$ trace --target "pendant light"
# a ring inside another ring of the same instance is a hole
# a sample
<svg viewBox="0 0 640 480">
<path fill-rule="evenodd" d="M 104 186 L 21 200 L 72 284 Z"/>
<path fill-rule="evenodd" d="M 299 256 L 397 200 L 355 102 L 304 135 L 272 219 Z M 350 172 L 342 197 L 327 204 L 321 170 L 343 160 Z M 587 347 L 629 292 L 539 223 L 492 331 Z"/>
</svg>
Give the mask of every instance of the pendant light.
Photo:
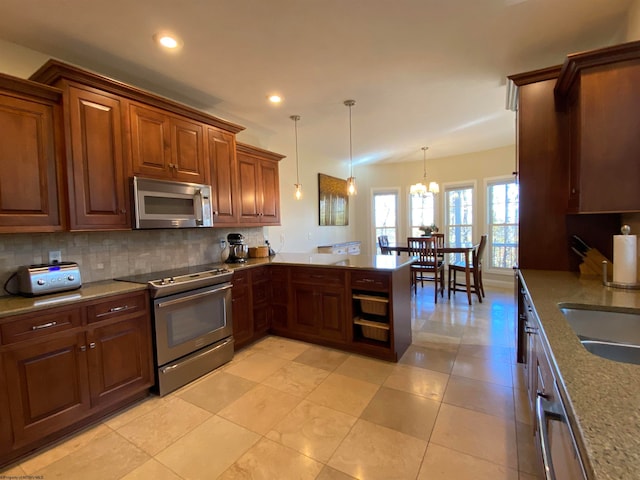
<svg viewBox="0 0 640 480">
<path fill-rule="evenodd" d="M 352 114 L 351 109 L 355 104 L 355 100 L 345 100 L 344 105 L 349 107 L 349 137 L 350 159 L 350 175 L 347 181 L 347 192 L 349 196 L 357 194 L 356 180 L 353 175 L 352 142 Z"/>
<path fill-rule="evenodd" d="M 418 182 L 417 184 L 411 185 L 410 190 L 410 194 L 414 196 L 426 197 L 428 193 L 436 194 L 439 193 L 439 186 L 436 182 L 432 181 L 427 184 L 426 177 L 427 179 L 426 166 L 426 152 L 429 148 L 425 146 L 420 148 L 423 150 L 423 182 Z"/>
<path fill-rule="evenodd" d="M 299 179 L 299 171 L 298 148 L 298 139 L 297 122 L 302 118 L 298 115 L 291 115 L 290 119 L 294 121 L 295 139 L 295 144 L 296 166 L 296 183 L 294 184 L 295 188 L 295 199 L 299 201 L 302 197 L 302 185 Z"/>
</svg>

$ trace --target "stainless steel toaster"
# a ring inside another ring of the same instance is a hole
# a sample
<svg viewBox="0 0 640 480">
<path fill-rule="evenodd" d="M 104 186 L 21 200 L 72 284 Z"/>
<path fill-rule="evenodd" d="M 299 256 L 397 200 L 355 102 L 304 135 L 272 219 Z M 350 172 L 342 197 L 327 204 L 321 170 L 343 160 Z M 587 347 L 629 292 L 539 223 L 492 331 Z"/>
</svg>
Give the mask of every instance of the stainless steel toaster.
<svg viewBox="0 0 640 480">
<path fill-rule="evenodd" d="M 81 287 L 81 274 L 77 263 L 73 262 L 62 262 L 58 263 L 30 265 L 18 267 L 17 276 L 18 289 L 20 294 L 28 296 L 35 296 L 64 291 L 77 289 Z"/>
</svg>

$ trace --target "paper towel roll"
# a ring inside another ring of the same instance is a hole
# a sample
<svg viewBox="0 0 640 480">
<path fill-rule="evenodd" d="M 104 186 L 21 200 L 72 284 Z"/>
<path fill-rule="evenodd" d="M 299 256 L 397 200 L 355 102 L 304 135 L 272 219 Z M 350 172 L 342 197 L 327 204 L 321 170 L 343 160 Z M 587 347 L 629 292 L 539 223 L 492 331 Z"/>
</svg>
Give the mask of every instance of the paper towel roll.
<svg viewBox="0 0 640 480">
<path fill-rule="evenodd" d="M 632 284 L 637 282 L 637 235 L 614 235 L 613 240 L 613 281 L 617 283 Z"/>
</svg>

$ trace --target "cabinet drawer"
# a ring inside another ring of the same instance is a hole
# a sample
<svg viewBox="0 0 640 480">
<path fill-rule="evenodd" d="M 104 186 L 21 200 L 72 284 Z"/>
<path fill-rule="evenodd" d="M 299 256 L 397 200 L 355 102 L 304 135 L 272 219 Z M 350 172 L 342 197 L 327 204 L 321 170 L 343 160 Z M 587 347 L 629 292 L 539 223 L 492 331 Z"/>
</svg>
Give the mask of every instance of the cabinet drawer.
<svg viewBox="0 0 640 480">
<path fill-rule="evenodd" d="M 251 273 L 252 277 L 252 281 L 254 284 L 260 282 L 269 280 L 269 272 L 267 268 L 263 267 L 259 268 L 256 268 L 252 269 Z"/>
<path fill-rule="evenodd" d="M 238 287 L 240 288 L 248 286 L 249 282 L 249 272 L 245 271 L 234 271 L 232 279 L 232 283 L 234 288 Z"/>
<path fill-rule="evenodd" d="M 345 285 L 345 273 L 340 271 L 319 269 L 295 269 L 292 273 L 292 282 L 306 283 L 310 283 L 324 285 Z"/>
<path fill-rule="evenodd" d="M 9 344 L 36 338 L 77 327 L 81 326 L 82 321 L 81 308 L 69 308 L 43 314 L 35 314 L 16 317 L 16 320 L 0 325 L 1 338 L 3 344 Z"/>
<path fill-rule="evenodd" d="M 87 306 L 87 321 L 90 323 L 112 319 L 131 314 L 145 311 L 148 305 L 145 292 L 137 294 L 113 297 Z"/>
<path fill-rule="evenodd" d="M 388 275 L 374 272 L 351 272 L 351 287 L 354 289 L 388 291 L 389 287 L 389 279 Z"/>
</svg>

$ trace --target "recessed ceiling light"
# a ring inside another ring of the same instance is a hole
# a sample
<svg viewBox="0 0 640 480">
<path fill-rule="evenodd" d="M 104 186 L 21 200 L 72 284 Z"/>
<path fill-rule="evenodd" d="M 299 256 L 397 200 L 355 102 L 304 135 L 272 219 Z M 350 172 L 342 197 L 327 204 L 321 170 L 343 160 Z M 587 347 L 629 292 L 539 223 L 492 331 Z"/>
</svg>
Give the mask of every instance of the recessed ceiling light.
<svg viewBox="0 0 640 480">
<path fill-rule="evenodd" d="M 281 103 L 282 99 L 282 97 L 276 94 L 271 94 L 273 95 L 269 95 L 268 98 L 270 102 L 276 104 Z"/>
<path fill-rule="evenodd" d="M 158 33 L 153 37 L 156 42 L 163 47 L 170 50 L 174 50 L 182 45 L 182 41 L 176 36 L 172 34 L 168 33 Z"/>
</svg>

